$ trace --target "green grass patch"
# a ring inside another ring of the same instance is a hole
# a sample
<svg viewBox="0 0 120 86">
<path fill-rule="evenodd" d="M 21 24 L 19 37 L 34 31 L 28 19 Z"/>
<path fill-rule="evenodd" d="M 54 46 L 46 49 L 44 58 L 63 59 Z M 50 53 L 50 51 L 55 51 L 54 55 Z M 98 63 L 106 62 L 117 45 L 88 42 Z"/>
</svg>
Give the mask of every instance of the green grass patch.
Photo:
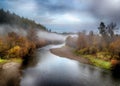
<svg viewBox="0 0 120 86">
<path fill-rule="evenodd" d="M 111 69 L 111 65 L 112 66 L 110 62 L 109 61 L 105 61 L 100 59 L 92 58 L 90 58 L 90 60 L 92 63 L 94 65 L 98 67 L 100 67 L 106 69 Z"/>
<path fill-rule="evenodd" d="M 10 59 L 10 61 L 17 62 L 18 63 L 22 63 L 23 60 L 20 58 L 14 58 Z"/>
<path fill-rule="evenodd" d="M 111 69 L 112 66 L 110 61 L 106 61 L 101 59 L 99 59 L 92 55 L 83 55 L 83 57 L 89 59 L 92 64 L 98 67 L 106 69 Z"/>
<path fill-rule="evenodd" d="M 2 64 L 7 62 L 7 60 L 3 59 L 0 58 L 0 63 Z"/>
<path fill-rule="evenodd" d="M 79 51 L 75 51 L 74 53 L 79 56 L 83 57 L 87 59 L 89 59 L 90 62 L 94 65 L 101 68 L 107 69 L 111 69 L 112 66 L 110 60 L 111 56 L 109 52 L 97 52 L 96 55 L 84 54 Z"/>
<path fill-rule="evenodd" d="M 17 58 L 7 59 L 1 59 L 0 57 L 0 64 L 8 63 L 9 62 L 13 62 L 22 63 L 22 59 L 21 58 Z"/>
</svg>

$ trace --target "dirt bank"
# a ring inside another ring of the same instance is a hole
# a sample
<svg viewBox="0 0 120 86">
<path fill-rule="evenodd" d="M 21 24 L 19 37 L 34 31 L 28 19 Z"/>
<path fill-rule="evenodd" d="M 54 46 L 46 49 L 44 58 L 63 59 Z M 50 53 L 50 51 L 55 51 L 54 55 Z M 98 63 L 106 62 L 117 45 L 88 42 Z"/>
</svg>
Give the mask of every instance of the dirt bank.
<svg viewBox="0 0 120 86">
<path fill-rule="evenodd" d="M 21 65 L 20 63 L 12 62 L 7 62 L 9 63 L 1 64 L 0 67 L 0 86 L 19 86 L 21 74 L 20 71 L 20 69 L 19 69 Z"/>
<path fill-rule="evenodd" d="M 50 49 L 51 53 L 52 53 L 61 57 L 72 59 L 76 60 L 82 63 L 85 63 L 90 64 L 90 61 L 87 59 L 83 58 L 79 56 L 77 56 L 73 53 L 73 49 L 67 46 L 64 46 L 60 48 L 56 48 Z"/>
</svg>

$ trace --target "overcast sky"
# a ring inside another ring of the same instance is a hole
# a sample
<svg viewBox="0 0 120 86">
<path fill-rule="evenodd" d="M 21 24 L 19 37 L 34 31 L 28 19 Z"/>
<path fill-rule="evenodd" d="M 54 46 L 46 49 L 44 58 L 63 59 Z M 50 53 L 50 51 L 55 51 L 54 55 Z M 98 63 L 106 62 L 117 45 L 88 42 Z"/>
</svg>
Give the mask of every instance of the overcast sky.
<svg viewBox="0 0 120 86">
<path fill-rule="evenodd" d="M 70 32 L 75 32 L 85 30 L 97 30 L 97 28 L 100 22 L 103 21 L 107 23 L 112 22 L 110 21 L 117 22 L 118 25 L 120 21 L 120 0 L 0 0 L 0 8 L 5 8 L 3 9 L 8 10 L 17 14 L 24 17 L 34 20 L 38 23 L 40 23 L 47 27 L 48 29 L 52 29 L 52 31 L 65 32 L 69 31 Z"/>
</svg>

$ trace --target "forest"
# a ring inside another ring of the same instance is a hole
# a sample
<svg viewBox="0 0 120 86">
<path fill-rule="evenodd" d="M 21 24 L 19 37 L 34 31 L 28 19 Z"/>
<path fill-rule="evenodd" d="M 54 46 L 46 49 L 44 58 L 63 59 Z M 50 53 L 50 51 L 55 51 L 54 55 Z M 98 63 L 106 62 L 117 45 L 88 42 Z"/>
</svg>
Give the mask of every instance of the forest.
<svg viewBox="0 0 120 86">
<path fill-rule="evenodd" d="M 98 27 L 99 34 L 97 34 L 92 31 L 91 31 L 88 33 L 84 32 L 86 31 L 80 32 L 78 34 L 78 38 L 75 38 L 67 37 L 66 41 L 66 45 L 71 46 L 75 48 L 74 53 L 79 56 L 81 56 L 87 59 L 91 62 L 91 64 L 107 69 L 110 69 L 115 65 L 119 63 L 120 63 L 120 38 L 119 33 L 117 33 L 115 32 L 119 29 L 116 23 L 112 22 L 110 24 L 106 24 L 103 22 L 102 21 Z M 49 41 L 44 39 L 40 39 L 37 34 L 38 30 L 43 30 L 49 32 L 43 25 L 37 24 L 33 21 L 26 18 L 21 17 L 13 13 L 8 12 L 10 11 L 4 11 L 2 8 L 0 11 L 0 25 L 9 25 L 14 27 L 15 26 L 22 28 L 25 30 L 26 30 L 27 34 L 25 35 L 18 34 L 17 32 L 12 31 L 5 34 L 4 36 L 0 35 L 0 63 L 4 63 L 9 60 L 12 59 L 12 60 L 18 58 L 17 60 L 20 61 L 28 55 L 31 55 L 35 50 L 35 49 L 43 46 L 48 44 L 61 43 L 60 41 Z M 6 29 L 9 30 L 9 28 Z"/>
<path fill-rule="evenodd" d="M 34 53 L 35 49 L 42 46 L 46 45 L 48 42 L 46 40 L 42 39 L 38 39 L 37 32 L 38 30 L 42 30 L 47 31 L 47 29 L 43 26 L 39 24 L 37 24 L 33 21 L 26 18 L 21 17 L 13 13 L 8 12 L 10 11 L 5 11 L 2 9 L 0 9 L 0 26 L 8 26 L 2 29 L 4 29 L 6 28 L 7 31 L 4 33 L 6 34 L 0 34 L 0 64 L 2 64 L 12 60 L 14 61 L 14 60 L 18 62 L 22 62 L 22 59 L 25 59 L 27 54 L 27 56 L 29 56 Z M 18 31 L 19 32 L 20 32 L 19 28 L 21 28 L 26 31 L 26 35 L 18 34 L 18 33 L 14 31 L 10 31 L 10 27 L 11 28 L 15 31 L 14 26 L 16 26 Z"/>
<path fill-rule="evenodd" d="M 89 34 L 87 34 L 84 32 L 80 32 L 78 35 L 78 40 L 76 44 L 77 46 L 75 52 L 77 55 L 81 55 L 86 58 L 90 60 L 92 64 L 103 68 L 110 69 L 112 67 L 116 64 L 120 62 L 120 35 L 114 31 L 118 30 L 117 24 L 112 22 L 113 23 L 111 23 L 107 25 L 103 22 L 101 22 L 98 28 L 99 34 L 96 34 L 92 31 L 89 32 Z"/>
<path fill-rule="evenodd" d="M 34 21 L 23 17 L 21 17 L 19 16 L 14 13 L 10 13 L 7 9 L 7 11 L 5 11 L 2 9 L 0 9 L 0 24 L 7 24 L 13 26 L 15 25 L 16 26 L 27 29 L 32 28 L 38 28 L 43 30 L 47 30 L 46 27 L 42 26 L 44 25 L 38 24 Z"/>
</svg>

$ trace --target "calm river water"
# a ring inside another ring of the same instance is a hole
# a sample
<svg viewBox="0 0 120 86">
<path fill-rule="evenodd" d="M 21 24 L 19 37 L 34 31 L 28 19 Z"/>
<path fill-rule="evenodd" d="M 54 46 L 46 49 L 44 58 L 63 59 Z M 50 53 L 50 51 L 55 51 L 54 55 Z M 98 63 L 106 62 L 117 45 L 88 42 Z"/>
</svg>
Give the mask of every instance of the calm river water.
<svg viewBox="0 0 120 86">
<path fill-rule="evenodd" d="M 49 45 L 45 47 L 38 49 L 36 56 L 37 57 L 36 60 L 37 63 L 33 66 L 31 66 L 23 70 L 23 75 L 21 79 L 20 85 L 23 86 L 120 86 L 120 80 L 113 77 L 110 71 L 105 70 L 89 65 L 81 63 L 80 63 L 77 61 L 65 58 L 62 58 L 53 54 L 49 51 L 49 49 L 54 48 L 60 47 L 64 45 L 64 44 L 60 45 Z"/>
</svg>

